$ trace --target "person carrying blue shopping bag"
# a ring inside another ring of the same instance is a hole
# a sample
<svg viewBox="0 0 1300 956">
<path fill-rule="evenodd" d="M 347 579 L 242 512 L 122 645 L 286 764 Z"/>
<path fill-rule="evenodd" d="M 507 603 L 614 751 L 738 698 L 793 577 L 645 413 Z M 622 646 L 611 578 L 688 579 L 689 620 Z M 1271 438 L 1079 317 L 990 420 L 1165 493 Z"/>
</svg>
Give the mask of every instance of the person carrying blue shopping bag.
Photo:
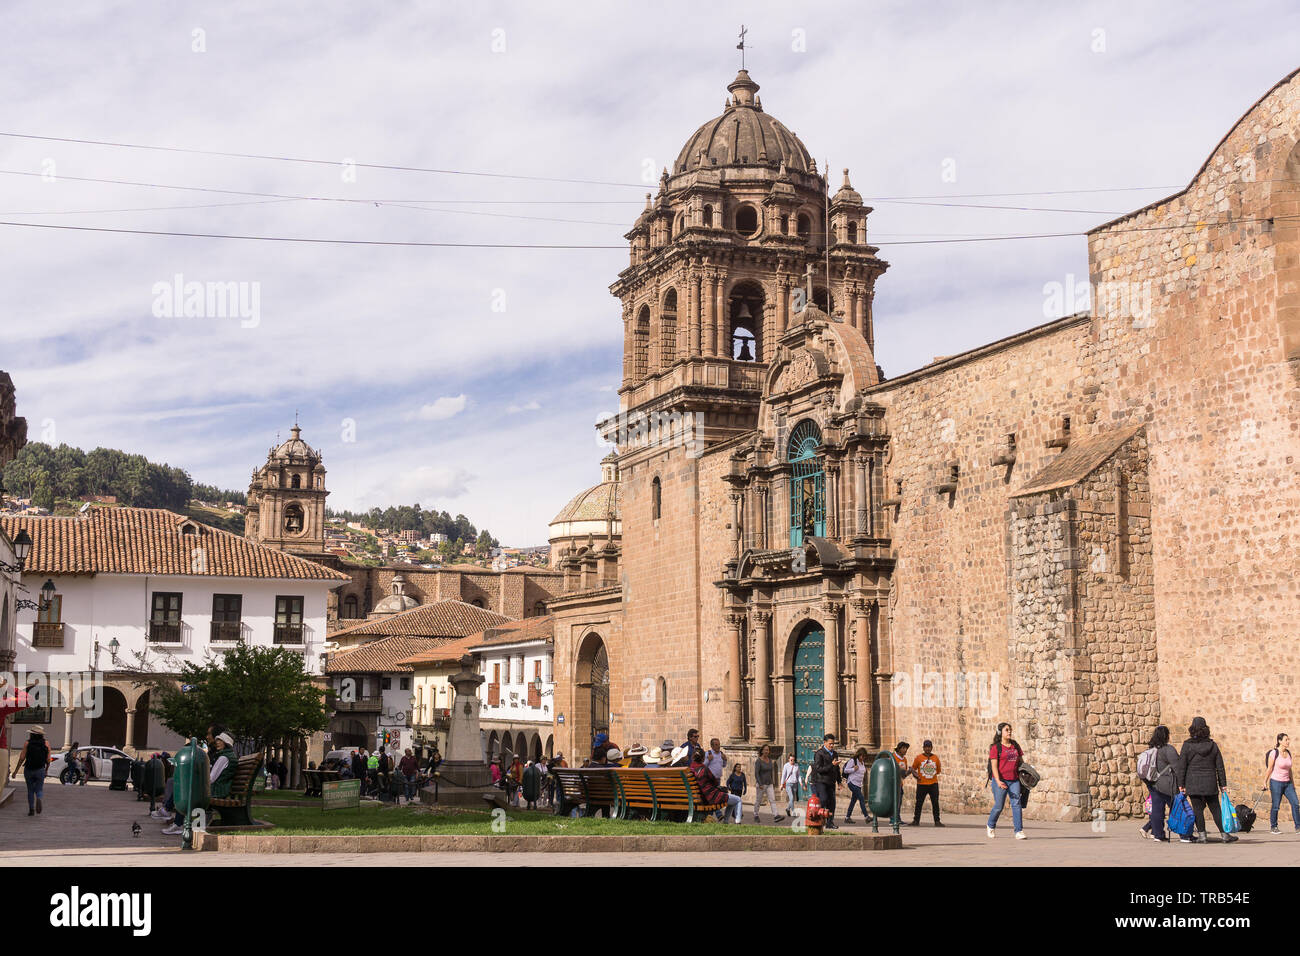
<svg viewBox="0 0 1300 956">
<path fill-rule="evenodd" d="M 1223 809 L 1227 787 L 1223 756 L 1216 742 L 1211 739 L 1209 727 L 1203 717 L 1196 716 L 1189 727 L 1189 739 L 1182 745 L 1175 771 L 1176 780 L 1180 792 L 1186 794 L 1194 811 L 1196 825 L 1194 835 L 1180 837 L 1180 842 L 1208 843 L 1208 838 L 1205 827 L 1204 812 L 1208 806 L 1224 843 L 1238 842 L 1238 838 L 1230 830 L 1235 814 L 1225 822 Z"/>
</svg>

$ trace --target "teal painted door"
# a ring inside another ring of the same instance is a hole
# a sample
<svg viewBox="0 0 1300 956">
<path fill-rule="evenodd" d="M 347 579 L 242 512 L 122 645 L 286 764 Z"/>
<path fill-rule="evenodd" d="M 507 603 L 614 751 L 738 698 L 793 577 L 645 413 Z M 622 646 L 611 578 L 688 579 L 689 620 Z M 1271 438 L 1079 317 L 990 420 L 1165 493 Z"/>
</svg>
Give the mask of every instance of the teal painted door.
<svg viewBox="0 0 1300 956">
<path fill-rule="evenodd" d="M 796 650 L 794 670 L 794 698 L 796 749 L 796 757 L 802 769 L 806 771 L 817 748 L 821 746 L 824 729 L 823 695 L 824 681 L 824 632 L 820 630 L 810 630 L 801 638 Z"/>
</svg>

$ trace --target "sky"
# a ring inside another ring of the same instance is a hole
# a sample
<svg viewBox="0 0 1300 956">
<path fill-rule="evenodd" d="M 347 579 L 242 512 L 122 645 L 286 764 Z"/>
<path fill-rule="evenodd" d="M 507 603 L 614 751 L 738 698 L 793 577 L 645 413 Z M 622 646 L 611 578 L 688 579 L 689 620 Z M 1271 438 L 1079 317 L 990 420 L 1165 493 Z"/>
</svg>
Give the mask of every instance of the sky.
<svg viewBox="0 0 1300 956">
<path fill-rule="evenodd" d="M 1055 318 L 1049 288 L 1087 281 L 1085 230 L 1184 187 L 1241 114 L 1300 62 L 1297 21 L 1285 2 L 1201 3 L 657 3 L 172 3 L 8 4 L 0 48 L 0 84 L 8 93 L 0 134 L 0 368 L 12 374 L 31 440 L 118 448 L 187 469 L 195 480 L 239 490 L 295 421 L 325 458 L 331 508 L 411 504 L 465 515 L 509 545 L 543 544 L 548 522 L 572 495 L 599 480 L 596 421 L 617 410 L 622 355 L 620 306 L 607 289 L 628 261 L 624 234 L 692 131 L 718 114 L 738 66 L 737 31 L 746 26 L 746 63 L 766 110 L 796 133 L 838 186 L 844 167 L 871 208 L 868 237 L 891 266 L 876 286 L 876 358 L 889 377 Z M 445 244 L 396 246 L 146 235 L 138 231 Z M 187 313 L 183 294 L 192 282 L 215 295 Z M 59 140 L 161 146 L 206 152 L 148 150 Z M 1045 233 L 1064 237 L 1007 240 L 988 237 Z"/>
</svg>

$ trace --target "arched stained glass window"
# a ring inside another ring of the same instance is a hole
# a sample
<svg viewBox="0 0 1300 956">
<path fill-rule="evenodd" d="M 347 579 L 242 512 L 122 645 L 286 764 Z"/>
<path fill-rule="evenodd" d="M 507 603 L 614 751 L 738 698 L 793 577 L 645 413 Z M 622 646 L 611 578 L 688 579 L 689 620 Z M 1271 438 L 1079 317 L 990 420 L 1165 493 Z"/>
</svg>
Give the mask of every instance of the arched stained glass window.
<svg viewBox="0 0 1300 956">
<path fill-rule="evenodd" d="M 808 536 L 825 536 L 825 508 L 823 460 L 816 454 L 821 441 L 820 431 L 812 420 L 803 420 L 794 427 L 788 446 L 788 459 L 792 466 L 790 490 L 790 547 L 800 547 Z"/>
</svg>

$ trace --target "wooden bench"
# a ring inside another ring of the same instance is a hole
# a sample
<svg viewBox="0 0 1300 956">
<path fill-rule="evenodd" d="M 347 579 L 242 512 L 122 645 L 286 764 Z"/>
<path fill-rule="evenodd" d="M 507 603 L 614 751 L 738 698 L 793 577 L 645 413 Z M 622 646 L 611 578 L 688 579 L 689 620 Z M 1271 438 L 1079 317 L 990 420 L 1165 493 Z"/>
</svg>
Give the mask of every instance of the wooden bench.
<svg viewBox="0 0 1300 956">
<path fill-rule="evenodd" d="M 322 773 L 318 770 L 302 770 L 305 784 L 304 796 L 322 796 Z"/>
<path fill-rule="evenodd" d="M 697 778 L 686 768 L 620 768 L 613 771 L 620 791 L 620 818 L 629 819 L 629 810 L 648 810 L 650 820 L 665 819 L 669 813 L 685 813 L 686 822 L 695 822 L 698 814 L 702 816 L 726 807 L 727 803 L 705 803 Z"/>
<path fill-rule="evenodd" d="M 604 808 L 611 818 L 618 812 L 618 793 L 612 771 L 608 769 L 557 768 L 551 771 L 557 780 L 558 788 L 557 801 L 559 814 L 566 814 L 572 807 L 585 806 L 588 814 L 594 816 L 597 810 Z"/>
<path fill-rule="evenodd" d="M 562 768 L 552 771 L 559 785 L 559 811 L 561 815 L 574 806 L 585 805 L 589 816 L 604 807 L 611 818 L 629 819 L 631 810 L 648 810 L 650 820 L 666 819 L 671 814 L 684 814 L 686 822 L 692 822 L 727 806 L 726 802 L 706 804 L 695 775 L 685 768 L 596 768 L 578 769 Z"/>
<path fill-rule="evenodd" d="M 263 757 L 260 753 L 239 758 L 228 798 L 211 798 L 210 809 L 216 810 L 220 816 L 220 826 L 252 826 L 251 807 L 254 785 L 263 763 Z"/>
</svg>

